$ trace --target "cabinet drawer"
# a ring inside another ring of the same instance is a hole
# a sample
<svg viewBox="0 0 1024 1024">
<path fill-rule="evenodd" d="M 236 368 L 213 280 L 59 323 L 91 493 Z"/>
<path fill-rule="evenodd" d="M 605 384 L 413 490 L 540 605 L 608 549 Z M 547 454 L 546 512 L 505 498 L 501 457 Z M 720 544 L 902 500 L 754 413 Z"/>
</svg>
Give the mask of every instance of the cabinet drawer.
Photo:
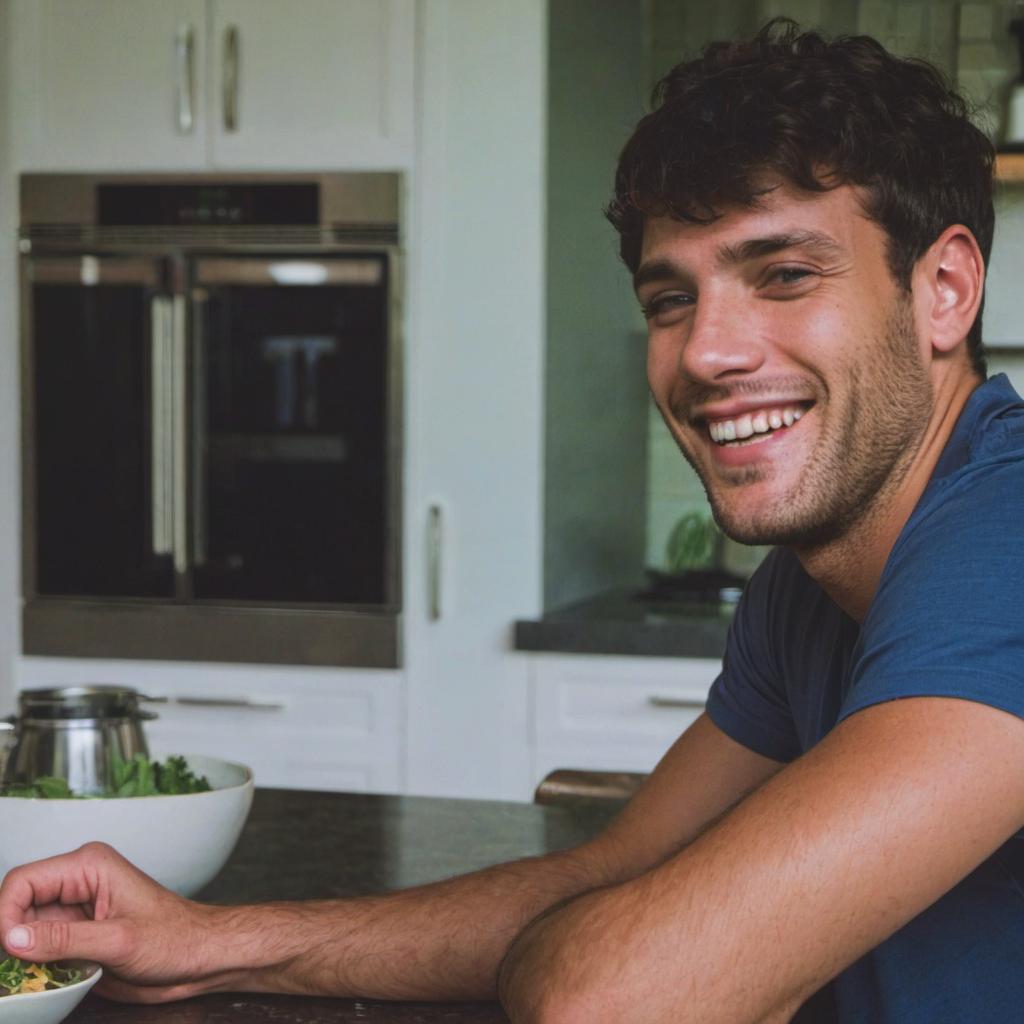
<svg viewBox="0 0 1024 1024">
<path fill-rule="evenodd" d="M 252 767 L 258 786 L 360 791 L 395 791 L 400 781 L 399 687 L 382 672 L 364 683 L 291 676 L 286 681 L 254 676 L 231 683 L 225 681 L 198 689 L 179 681 L 161 689 L 170 702 L 155 707 L 160 717 L 147 727 L 153 749 L 182 749 L 213 754 L 244 763 Z"/>
<path fill-rule="evenodd" d="M 665 744 L 683 731 L 702 711 L 711 684 L 721 668 L 716 659 L 656 659 L 556 656 L 537 657 L 533 672 L 535 738 L 538 750 L 554 742 L 571 743 L 591 739 L 613 744 Z"/>
</svg>

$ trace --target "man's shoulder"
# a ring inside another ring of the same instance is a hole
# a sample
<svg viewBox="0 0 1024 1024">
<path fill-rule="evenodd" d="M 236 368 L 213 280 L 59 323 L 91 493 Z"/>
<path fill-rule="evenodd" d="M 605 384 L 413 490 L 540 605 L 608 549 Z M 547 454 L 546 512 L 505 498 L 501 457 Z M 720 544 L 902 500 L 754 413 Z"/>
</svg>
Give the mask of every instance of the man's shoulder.
<svg viewBox="0 0 1024 1024">
<path fill-rule="evenodd" d="M 967 471 L 996 462 L 1024 463 L 1024 401 L 1004 373 L 999 374 L 981 384 L 972 395 L 962 415 L 966 436 L 966 457 L 961 469 Z"/>
</svg>

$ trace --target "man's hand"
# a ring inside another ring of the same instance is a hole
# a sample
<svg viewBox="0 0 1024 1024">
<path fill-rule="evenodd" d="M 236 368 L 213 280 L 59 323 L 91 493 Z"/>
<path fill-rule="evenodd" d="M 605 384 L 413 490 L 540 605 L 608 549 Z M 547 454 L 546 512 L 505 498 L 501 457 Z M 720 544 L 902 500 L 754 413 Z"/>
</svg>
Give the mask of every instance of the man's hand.
<svg viewBox="0 0 1024 1024">
<path fill-rule="evenodd" d="M 678 851 L 712 821 L 782 767 L 739 746 L 702 716 L 673 746 L 637 796 L 602 836 L 573 849 L 494 866 L 468 875 L 382 896 L 228 907 L 196 904 L 168 892 L 102 843 L 12 870 L 0 888 L 0 940 L 11 954 L 41 960 L 72 956 L 100 961 L 106 969 L 98 990 L 115 999 L 140 1002 L 169 1001 L 208 991 L 263 991 L 408 1000 L 486 1000 L 496 998 L 498 968 L 515 937 L 537 916 L 572 897 L 634 879 Z"/>
<path fill-rule="evenodd" d="M 106 970 L 97 990 L 108 997 L 128 1001 L 155 1002 L 179 999 L 217 986 L 209 974 L 211 959 L 205 951 L 210 938 L 209 917 L 219 909 L 191 902 L 165 889 L 104 843 L 90 843 L 74 852 L 10 870 L 0 887 L 0 940 L 9 954 L 38 962 L 78 957 L 101 962 Z"/>
</svg>

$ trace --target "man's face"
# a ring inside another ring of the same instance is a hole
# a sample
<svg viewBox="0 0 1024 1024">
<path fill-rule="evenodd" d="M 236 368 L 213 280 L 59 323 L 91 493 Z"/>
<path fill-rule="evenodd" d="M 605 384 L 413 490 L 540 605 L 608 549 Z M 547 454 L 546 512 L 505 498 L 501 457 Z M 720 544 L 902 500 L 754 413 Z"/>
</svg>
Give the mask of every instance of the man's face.
<svg viewBox="0 0 1024 1024">
<path fill-rule="evenodd" d="M 916 336 L 909 299 L 889 275 L 883 230 L 865 216 L 853 187 L 811 194 L 782 186 L 765 196 L 757 209 L 731 209 L 711 225 L 695 225 L 664 218 L 648 219 L 635 286 L 649 324 L 648 375 L 653 396 L 672 435 L 703 481 L 717 520 L 726 533 L 742 542 L 812 546 L 836 539 L 900 484 L 927 425 L 933 401 L 924 348 Z"/>
</svg>

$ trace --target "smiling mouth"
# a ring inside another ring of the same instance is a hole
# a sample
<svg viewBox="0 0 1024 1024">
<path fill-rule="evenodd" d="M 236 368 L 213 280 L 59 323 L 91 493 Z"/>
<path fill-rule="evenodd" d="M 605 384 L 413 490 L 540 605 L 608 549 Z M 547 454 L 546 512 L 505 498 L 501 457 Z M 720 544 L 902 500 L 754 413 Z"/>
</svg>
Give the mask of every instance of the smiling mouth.
<svg viewBox="0 0 1024 1024">
<path fill-rule="evenodd" d="M 720 446 L 740 446 L 762 441 L 775 432 L 789 428 L 801 418 L 810 406 L 792 403 L 751 411 L 730 419 L 708 420 L 706 424 L 711 440 Z"/>
</svg>

